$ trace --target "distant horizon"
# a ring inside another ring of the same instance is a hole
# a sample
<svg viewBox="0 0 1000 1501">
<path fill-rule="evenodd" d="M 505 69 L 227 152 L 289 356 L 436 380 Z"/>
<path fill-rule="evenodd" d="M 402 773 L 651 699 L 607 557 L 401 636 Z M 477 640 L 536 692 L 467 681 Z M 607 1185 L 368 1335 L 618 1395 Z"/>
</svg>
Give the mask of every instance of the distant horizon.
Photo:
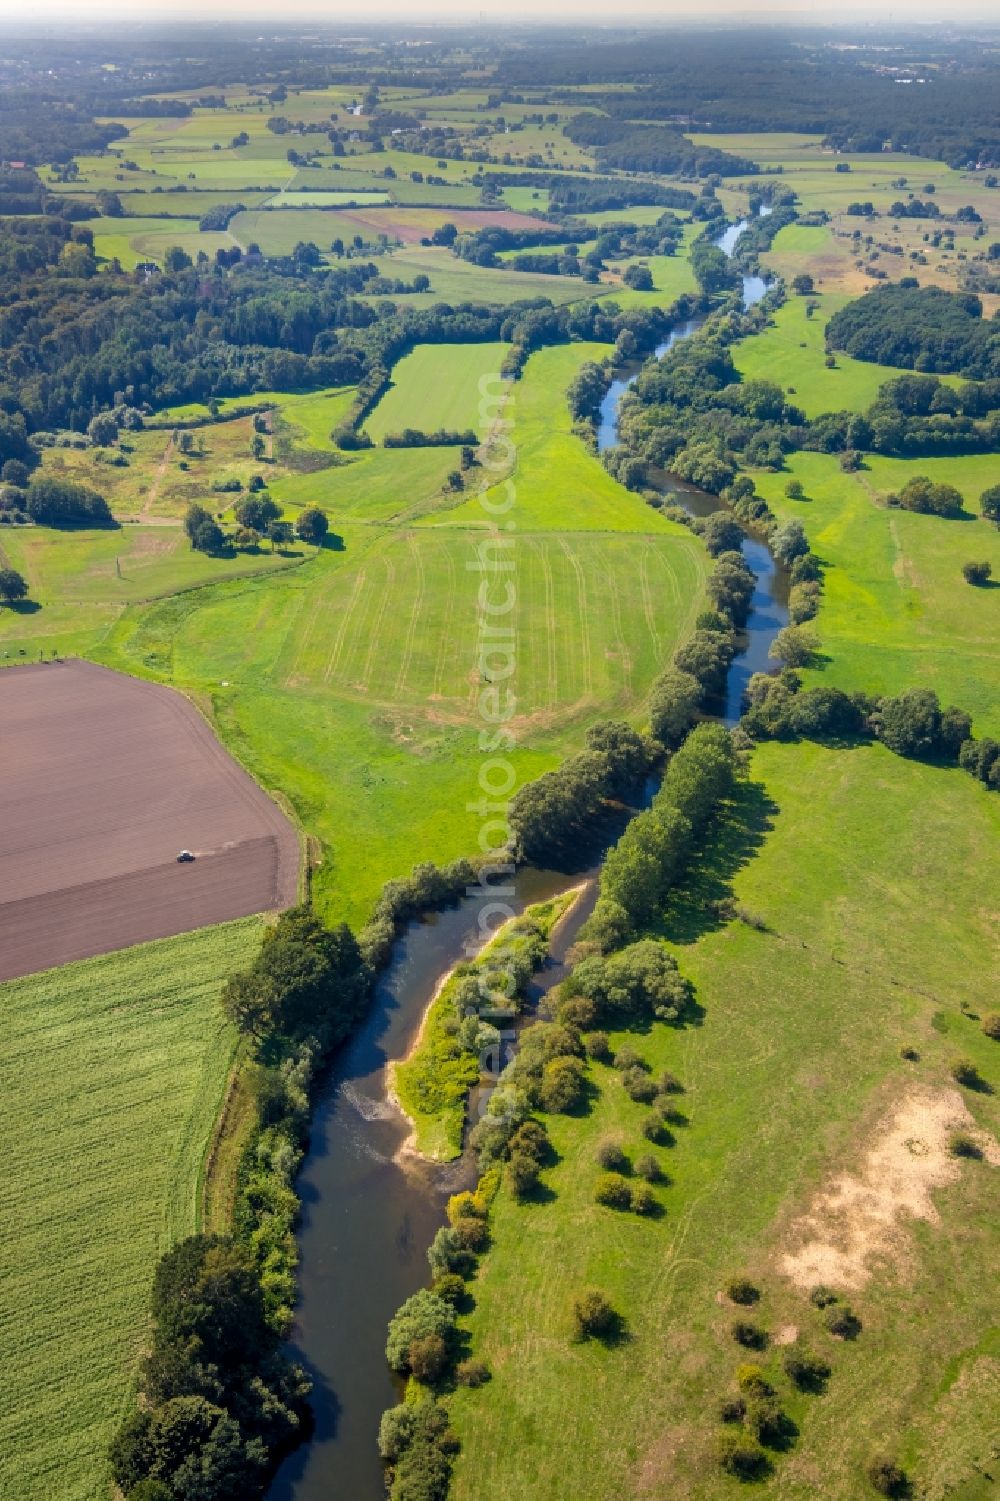
<svg viewBox="0 0 1000 1501">
<path fill-rule="evenodd" d="M 975 25 L 1000 31 L 994 0 L 972 0 L 943 14 L 939 0 L 914 0 L 874 10 L 868 0 L 848 0 L 828 10 L 819 10 L 808 0 L 748 10 L 744 1 L 700 0 L 699 5 L 678 4 L 665 13 L 662 0 L 642 0 L 610 22 L 605 8 L 594 0 L 554 0 L 542 11 L 528 0 L 504 0 L 503 10 L 462 0 L 434 0 L 433 10 L 415 0 L 392 0 L 331 16 L 327 0 L 296 0 L 276 19 L 271 0 L 216 0 L 211 17 L 206 16 L 203 0 L 151 0 L 140 20 L 129 0 L 35 0 L 30 20 L 11 17 L 0 21 L 0 35 L 33 30 L 40 23 L 95 23 L 112 18 L 138 31 L 152 24 L 218 25 L 271 23 L 266 29 L 276 32 L 287 26 L 320 24 L 331 32 L 354 25 L 370 26 L 405 24 L 431 30 L 439 26 L 482 26 L 498 30 L 513 23 L 519 26 L 578 26 L 611 31 L 634 25 L 664 30 L 677 25 L 709 28 L 720 23 L 757 27 L 774 26 L 892 28 Z"/>
</svg>

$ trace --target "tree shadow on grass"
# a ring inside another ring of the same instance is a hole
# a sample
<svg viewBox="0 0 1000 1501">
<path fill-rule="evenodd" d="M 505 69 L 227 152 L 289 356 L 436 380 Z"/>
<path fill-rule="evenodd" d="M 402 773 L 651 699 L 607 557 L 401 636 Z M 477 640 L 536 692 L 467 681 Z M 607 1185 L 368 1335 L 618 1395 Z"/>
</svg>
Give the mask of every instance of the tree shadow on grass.
<svg viewBox="0 0 1000 1501">
<path fill-rule="evenodd" d="M 692 944 L 704 934 L 722 927 L 732 920 L 734 903 L 732 881 L 737 872 L 749 862 L 762 846 L 778 808 L 759 782 L 739 783 L 731 801 L 710 829 L 691 863 L 685 882 L 671 893 L 661 924 L 663 936 L 678 944 Z"/>
<path fill-rule="evenodd" d="M 0 606 L 18 615 L 32 615 L 38 612 L 42 607 L 38 602 L 28 599 L 10 601 L 6 600 L 0 601 Z"/>
</svg>

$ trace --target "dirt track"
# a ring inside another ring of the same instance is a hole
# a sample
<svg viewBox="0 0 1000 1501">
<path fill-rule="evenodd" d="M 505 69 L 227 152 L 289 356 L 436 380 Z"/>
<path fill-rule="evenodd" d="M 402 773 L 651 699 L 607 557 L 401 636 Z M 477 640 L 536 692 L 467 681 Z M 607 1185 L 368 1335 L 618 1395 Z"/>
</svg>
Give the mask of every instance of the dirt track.
<svg viewBox="0 0 1000 1501">
<path fill-rule="evenodd" d="M 299 839 L 285 816 L 229 756 L 191 705 L 174 692 L 81 661 L 12 668 L 0 672 L 0 980 L 255 912 L 286 907 L 297 899 Z M 175 857 L 181 848 L 196 852 L 196 862 L 180 866 Z"/>
</svg>

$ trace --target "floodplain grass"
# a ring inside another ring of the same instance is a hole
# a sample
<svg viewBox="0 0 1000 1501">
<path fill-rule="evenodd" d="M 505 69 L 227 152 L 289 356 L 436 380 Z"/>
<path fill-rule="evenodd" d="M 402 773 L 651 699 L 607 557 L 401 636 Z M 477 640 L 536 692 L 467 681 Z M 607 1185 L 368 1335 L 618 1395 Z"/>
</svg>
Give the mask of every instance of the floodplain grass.
<svg viewBox="0 0 1000 1501">
<path fill-rule="evenodd" d="M 15 1501 L 58 1495 L 61 1501 L 101 1501 L 110 1492 L 106 1449 L 129 1400 L 137 1361 L 146 1331 L 151 1282 L 156 1260 L 172 1243 L 196 1230 L 204 1154 L 220 1107 L 234 1052 L 235 1036 L 222 1014 L 218 996 L 226 975 L 250 962 L 261 937 L 261 919 L 252 918 L 105 955 L 3 985 L 4 1090 L 0 1102 L 6 1163 L 3 1193 L 5 1227 L 0 1264 L 5 1293 L 0 1362 L 5 1399 L 0 1421 L 0 1444 L 6 1469 L 4 1495 Z"/>
<path fill-rule="evenodd" d="M 498 341 L 485 343 L 418 345 L 393 367 L 390 386 L 365 421 L 364 428 L 376 444 L 408 427 L 429 433 L 442 429 L 450 431 L 477 431 L 480 437 L 485 436 L 487 423 L 479 416 L 483 406 L 480 383 L 498 374 L 510 345 Z M 491 400 L 499 399 L 502 388 L 498 378 L 490 386 Z"/>
<path fill-rule="evenodd" d="M 511 476 L 516 486 L 517 524 L 519 531 L 586 530 L 641 533 L 674 538 L 681 550 L 701 551 L 688 530 L 669 520 L 612 477 L 574 431 L 566 393 L 582 362 L 601 362 L 611 354 L 611 345 L 581 341 L 540 349 L 530 356 L 520 380 L 514 384 L 503 418 L 512 422 L 510 435 L 516 455 Z M 480 500 L 473 498 L 438 516 L 427 518 L 426 525 L 483 525 L 486 513 Z M 504 500 L 506 480 L 487 499 L 490 504 Z"/>
<path fill-rule="evenodd" d="M 792 296 L 775 312 L 772 324 L 764 332 L 736 342 L 732 348 L 733 361 L 744 380 L 760 379 L 775 382 L 783 388 L 790 403 L 801 408 L 810 420 L 821 413 L 847 410 L 857 412 L 867 409 L 877 397 L 880 387 L 892 378 L 913 373 L 896 368 L 868 363 L 837 353 L 835 368 L 826 368 L 825 328 L 831 317 L 848 300 L 842 296 L 820 295 Z M 816 306 L 811 316 L 806 312 L 809 304 Z"/>
<path fill-rule="evenodd" d="M 771 744 L 754 751 L 747 783 L 663 920 L 682 971 L 693 980 L 702 1015 L 690 1026 L 613 1035 L 683 1083 L 673 1146 L 651 1148 L 640 1131 L 647 1110 L 629 1100 L 614 1069 L 591 1064 L 595 1098 L 584 1117 L 546 1116 L 556 1164 L 543 1172 L 544 1195 L 518 1206 L 504 1185 L 492 1211 L 492 1244 L 470 1289 L 476 1306 L 462 1321 L 493 1376 L 487 1392 L 456 1391 L 448 1411 L 462 1443 L 453 1481 L 456 1501 L 472 1501 L 487 1474 L 495 1501 L 562 1501 L 566 1495 L 674 1496 L 707 1501 L 743 1494 L 715 1462 L 719 1399 L 733 1391 L 741 1353 L 729 1334 L 736 1313 L 721 1295 L 730 1277 L 747 1274 L 764 1292 L 755 1317 L 773 1335 L 792 1328 L 834 1367 L 825 1396 L 797 1395 L 781 1371 L 781 1348 L 770 1347 L 762 1361 L 799 1433 L 756 1490 L 789 1501 L 815 1496 L 818 1476 L 832 1501 L 854 1501 L 864 1490 L 863 1465 L 876 1448 L 902 1452 L 915 1478 L 967 1480 L 988 1459 L 990 1384 L 983 1371 L 984 1330 L 996 1321 L 991 1275 L 997 1226 L 994 1170 L 975 1162 L 935 1196 L 938 1224 L 903 1219 L 895 1229 L 899 1263 L 875 1264 L 869 1284 L 850 1296 L 864 1329 L 851 1345 L 826 1334 L 819 1314 L 781 1272 L 790 1221 L 806 1210 L 815 1190 L 862 1160 L 876 1126 L 910 1088 L 949 1089 L 951 1057 L 967 1049 L 995 1088 L 1000 1084 L 998 1051 L 959 1007 L 987 991 L 998 960 L 989 893 L 1000 873 L 1000 803 L 963 773 L 902 761 L 877 745 L 851 750 Z M 670 1181 L 654 1188 L 660 1217 L 616 1213 L 594 1204 L 597 1142 L 617 1134 L 631 1157 L 653 1150 Z M 601 1287 L 625 1321 L 621 1344 L 573 1343 L 569 1300 L 584 1286 Z M 762 926 L 720 920 L 706 905 L 730 891 Z M 979 1126 L 1000 1130 L 996 1095 L 964 1093 Z M 946 1422 L 960 1391 L 969 1411 L 961 1423 Z M 901 1060 L 902 1045 L 916 1046 L 918 1063 Z"/>
<path fill-rule="evenodd" d="M 799 519 L 814 551 L 825 566 L 824 587 L 815 627 L 821 643 L 819 667 L 805 674 L 812 683 L 827 681 L 850 690 L 889 694 L 916 687 L 935 689 L 943 701 L 969 711 L 978 735 L 1000 733 L 1000 588 L 972 588 L 962 576 L 962 565 L 971 559 L 992 561 L 994 576 L 1000 576 L 1000 530 L 979 515 L 978 496 L 997 479 L 997 456 L 981 455 L 905 460 L 868 455 L 863 471 L 844 474 L 834 456 L 803 452 L 789 455 L 783 473 L 754 475 L 757 488 L 781 519 Z M 967 499 L 965 520 L 939 518 L 887 507 L 883 500 L 917 474 L 955 485 Z M 805 492 L 802 501 L 789 500 L 783 492 L 790 476 L 799 479 Z"/>
<path fill-rule="evenodd" d="M 519 272 L 503 266 L 483 268 L 453 256 L 449 249 L 420 246 L 401 248 L 381 257 L 377 263 L 384 275 L 398 277 L 409 282 L 420 272 L 430 277 L 430 290 L 424 293 L 394 294 L 390 299 L 407 308 L 426 309 L 439 303 L 484 302 L 504 305 L 544 297 L 557 305 L 597 295 L 609 289 L 589 286 L 579 277 L 566 277 L 541 273 Z"/>
<path fill-rule="evenodd" d="M 388 1089 L 413 1125 L 409 1144 L 418 1155 L 440 1162 L 452 1160 L 461 1154 L 468 1095 L 481 1076 L 479 1056 L 460 1049 L 455 1038 L 455 994 L 460 972 L 469 972 L 462 964 L 444 977 L 424 1016 L 418 1037 L 406 1059 L 390 1064 Z M 538 933 L 547 943 L 556 925 L 579 894 L 574 890 L 529 907 L 517 917 L 502 926 L 470 963 L 474 969 L 492 954 L 513 954 L 525 944 L 523 934 L 532 938 Z"/>
</svg>

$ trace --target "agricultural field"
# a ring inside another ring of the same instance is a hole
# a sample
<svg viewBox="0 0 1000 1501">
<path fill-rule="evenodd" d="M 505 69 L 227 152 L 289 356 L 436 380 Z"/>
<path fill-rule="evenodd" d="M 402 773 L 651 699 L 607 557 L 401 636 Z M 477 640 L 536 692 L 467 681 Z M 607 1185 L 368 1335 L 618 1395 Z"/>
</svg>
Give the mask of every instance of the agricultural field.
<svg viewBox="0 0 1000 1501">
<path fill-rule="evenodd" d="M 440 429 L 462 432 L 472 430 L 484 438 L 491 418 L 483 413 L 495 411 L 501 364 L 510 346 L 499 342 L 462 345 L 419 345 L 394 367 L 391 386 L 365 421 L 364 429 L 376 444 L 409 426 L 429 434 Z M 487 381 L 490 406 L 485 408 L 480 383 Z"/>
<path fill-rule="evenodd" d="M 455 257 L 449 249 L 413 246 L 394 250 L 381 258 L 379 264 L 382 273 L 409 281 L 420 272 L 430 277 L 431 286 L 428 292 L 406 294 L 404 306 L 423 310 L 440 302 L 458 303 L 464 301 L 487 302 L 503 305 L 544 296 L 556 306 L 607 290 L 588 286 L 581 278 L 515 271 L 503 267 L 483 268 Z"/>
<path fill-rule="evenodd" d="M 987 558 L 1000 575 L 1000 531 L 979 516 L 978 496 L 998 478 L 995 456 L 972 456 L 908 461 L 870 456 L 863 471 L 845 475 L 834 457 L 811 453 L 789 455 L 788 475 L 756 475 L 759 490 L 782 518 L 798 518 L 825 568 L 823 597 L 815 624 L 821 644 L 819 676 L 810 671 L 810 678 L 875 693 L 927 686 L 972 714 L 977 735 L 1000 733 L 1000 662 L 996 648 L 1000 623 L 1000 590 L 973 588 L 962 577 L 963 562 Z M 885 498 L 917 473 L 955 485 L 966 497 L 967 518 L 948 520 L 885 507 Z M 783 494 L 789 476 L 801 480 L 805 498 L 794 502 Z"/>
<path fill-rule="evenodd" d="M 168 1246 L 198 1228 L 204 1154 L 219 1112 L 236 1042 L 217 1002 L 221 979 L 249 961 L 260 941 L 261 919 L 251 918 L 65 966 L 4 985 L 1 1055 L 5 1082 L 0 1107 L 6 1162 L 2 1197 L 5 1224 L 0 1269 L 5 1291 L 0 1362 L 5 1399 L 0 1426 L 7 1495 L 23 1498 L 59 1495 L 60 1501 L 103 1501 L 108 1494 L 107 1446 L 131 1398 L 155 1262 Z"/>
<path fill-rule="evenodd" d="M 230 758 L 194 707 L 179 695 L 79 660 L 15 667 L 0 674 L 0 692 L 8 762 L 0 802 L 0 980 L 213 923 L 293 905 L 299 890 L 300 851 L 297 833 L 282 812 Z M 182 849 L 196 857 L 186 865 L 176 859 Z"/>
<path fill-rule="evenodd" d="M 1000 1116 L 995 1095 L 957 1089 L 948 1073 L 952 1057 L 968 1053 L 994 1088 L 1000 1087 L 1000 1059 L 975 1016 L 999 959 L 987 892 L 1000 874 L 997 801 L 961 773 L 901 761 L 884 750 L 767 745 L 754 752 L 748 781 L 664 918 L 664 931 L 697 993 L 698 1023 L 611 1037 L 682 1081 L 673 1145 L 654 1149 L 666 1176 L 655 1192 L 660 1215 L 642 1218 L 595 1205 L 597 1142 L 612 1134 L 632 1157 L 649 1148 L 640 1131 L 647 1108 L 629 1101 L 614 1069 L 591 1064 L 592 1097 L 584 1115 L 546 1117 L 555 1153 L 537 1200 L 518 1206 L 504 1187 L 492 1211 L 492 1243 L 473 1286 L 474 1311 L 462 1320 L 493 1375 L 488 1390 L 450 1396 L 448 1412 L 462 1442 L 453 1491 L 458 1501 L 476 1496 L 486 1473 L 496 1501 L 559 1501 L 568 1494 L 652 1497 L 669 1493 L 710 1501 L 742 1493 L 717 1467 L 718 1408 L 742 1359 L 761 1362 L 795 1428 L 756 1493 L 785 1498 L 823 1496 L 851 1501 L 866 1493 L 862 1470 L 873 1450 L 897 1453 L 926 1496 L 987 1496 L 972 1477 L 989 1463 L 996 1371 L 992 1277 Z M 797 1281 L 794 1255 L 809 1230 L 843 1247 L 861 1332 L 853 1342 L 833 1339 Z M 571 1340 L 570 1297 L 588 1284 L 603 1289 L 624 1319 L 624 1337 L 612 1345 Z M 877 1204 L 802 1227 L 801 1218 L 842 1172 L 869 1178 Z M 797 1334 L 833 1368 L 823 1396 L 799 1394 L 781 1371 L 782 1344 Z M 950 1124 L 981 1134 L 988 1162 L 948 1157 L 944 1144 Z M 740 1350 L 729 1330 L 741 1312 L 770 1332 L 762 1354 Z M 721 1290 L 736 1276 L 748 1276 L 764 1294 L 755 1310 L 730 1305 Z M 722 922 L 704 907 L 730 891 L 754 923 Z M 906 1173 L 907 1197 L 885 1186 L 891 1172 Z"/>
</svg>

